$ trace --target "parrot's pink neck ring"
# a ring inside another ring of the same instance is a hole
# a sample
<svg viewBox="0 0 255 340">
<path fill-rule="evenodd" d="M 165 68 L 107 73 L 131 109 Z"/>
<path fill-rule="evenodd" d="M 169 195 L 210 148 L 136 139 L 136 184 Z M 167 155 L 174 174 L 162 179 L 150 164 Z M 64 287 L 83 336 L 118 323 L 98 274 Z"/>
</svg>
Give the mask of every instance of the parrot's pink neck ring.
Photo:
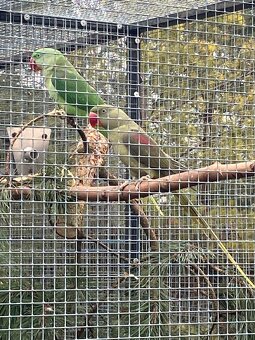
<svg viewBox="0 0 255 340">
<path fill-rule="evenodd" d="M 89 121 L 90 125 L 94 128 L 97 126 L 100 126 L 100 120 L 97 114 L 93 112 L 90 112 L 89 115 Z"/>
<path fill-rule="evenodd" d="M 29 63 L 31 70 L 33 70 L 35 72 L 41 71 L 41 67 L 36 64 L 35 60 L 31 57 Z"/>
</svg>

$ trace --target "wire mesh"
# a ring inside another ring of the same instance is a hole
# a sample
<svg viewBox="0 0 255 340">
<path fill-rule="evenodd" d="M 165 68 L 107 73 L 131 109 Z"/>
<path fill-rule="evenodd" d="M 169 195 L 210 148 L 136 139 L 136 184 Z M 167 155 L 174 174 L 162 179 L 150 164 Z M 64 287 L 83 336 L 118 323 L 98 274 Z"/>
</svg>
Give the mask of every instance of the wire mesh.
<svg viewBox="0 0 255 340">
<path fill-rule="evenodd" d="M 0 339 L 255 339 L 254 262 L 254 181 L 253 176 L 254 124 L 254 56 L 255 50 L 253 1 L 160 1 L 35 1 L 0 1 L 0 112 L 0 221 L 1 225 L 0 262 Z M 53 62 L 45 54 L 40 61 L 33 52 L 40 48 L 54 48 Z M 79 81 L 70 64 L 58 65 L 57 50 L 75 67 L 85 80 Z M 86 106 L 88 88 L 84 89 L 85 81 L 96 90 L 96 99 Z M 35 64 L 41 65 L 42 72 L 36 72 L 30 60 L 32 53 Z M 15 146 L 19 145 L 20 153 L 15 154 Z M 78 111 L 76 115 L 70 114 L 72 108 Z M 49 144 L 44 144 L 50 132 Z"/>
</svg>

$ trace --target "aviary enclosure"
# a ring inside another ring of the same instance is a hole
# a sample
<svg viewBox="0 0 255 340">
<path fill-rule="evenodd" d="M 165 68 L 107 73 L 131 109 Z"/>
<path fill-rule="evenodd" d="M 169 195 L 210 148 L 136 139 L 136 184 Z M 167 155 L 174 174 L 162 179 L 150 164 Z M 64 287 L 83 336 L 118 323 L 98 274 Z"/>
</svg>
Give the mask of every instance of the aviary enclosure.
<svg viewBox="0 0 255 340">
<path fill-rule="evenodd" d="M 101 0 L 22 0 L 10 1 L 0 0 L 0 172 L 0 339 L 159 339 L 255 339 L 254 210 L 254 180 L 255 74 L 254 1 L 244 1 Z M 43 48 L 58 50 L 75 68 L 83 78 L 79 81 L 73 76 L 71 89 L 68 69 L 57 75 L 59 65 L 53 63 L 51 83 L 56 85 L 49 95 L 46 72 L 36 72 L 34 51 Z M 77 98 L 88 98 L 88 94 L 77 85 L 86 82 L 93 87 L 99 102 L 87 106 L 82 115 L 70 115 L 68 104 L 77 110 L 82 108 Z M 97 109 L 91 107 L 101 103 L 109 105 L 100 113 L 115 112 L 104 128 L 95 126 Z M 170 169 L 169 156 L 174 167 Z M 123 118 L 126 123 L 122 131 Z"/>
</svg>

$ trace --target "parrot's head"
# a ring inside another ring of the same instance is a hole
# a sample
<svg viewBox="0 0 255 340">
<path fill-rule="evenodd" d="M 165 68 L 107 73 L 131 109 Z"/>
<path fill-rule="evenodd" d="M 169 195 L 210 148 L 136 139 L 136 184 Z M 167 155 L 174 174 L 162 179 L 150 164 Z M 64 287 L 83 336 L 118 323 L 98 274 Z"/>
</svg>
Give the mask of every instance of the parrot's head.
<svg viewBox="0 0 255 340">
<path fill-rule="evenodd" d="M 29 64 L 31 69 L 36 72 L 38 71 L 42 71 L 45 69 L 53 67 L 57 65 L 59 65 L 63 64 L 63 60 L 65 60 L 65 58 L 61 52 L 57 50 L 50 48 L 42 48 L 33 52 L 32 56 L 31 56 Z"/>
<path fill-rule="evenodd" d="M 90 123 L 92 127 L 97 128 L 95 127 L 100 127 L 106 130 L 112 130 L 124 124 L 126 123 L 124 122 L 130 121 L 130 119 L 124 111 L 120 109 L 110 105 L 97 105 L 90 110 L 89 117 L 89 123 Z"/>
</svg>

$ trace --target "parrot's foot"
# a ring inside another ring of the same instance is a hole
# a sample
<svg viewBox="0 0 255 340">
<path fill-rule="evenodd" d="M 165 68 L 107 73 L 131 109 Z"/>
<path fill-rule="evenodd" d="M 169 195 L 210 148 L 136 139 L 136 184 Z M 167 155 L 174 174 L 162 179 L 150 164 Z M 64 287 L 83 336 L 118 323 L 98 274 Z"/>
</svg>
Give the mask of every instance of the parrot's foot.
<svg viewBox="0 0 255 340">
<path fill-rule="evenodd" d="M 126 181 L 124 182 L 119 186 L 119 190 L 122 191 L 124 190 L 126 186 L 130 184 L 130 181 Z"/>
<path fill-rule="evenodd" d="M 56 109 L 54 109 L 50 112 L 47 114 L 50 116 L 57 116 L 61 118 L 65 118 L 66 114 L 64 110 L 62 109 L 54 108 Z"/>
<path fill-rule="evenodd" d="M 142 182 L 150 179 L 151 177 L 148 175 L 144 176 L 142 176 L 137 182 L 135 186 L 136 191 L 140 191 L 140 186 Z"/>
</svg>

